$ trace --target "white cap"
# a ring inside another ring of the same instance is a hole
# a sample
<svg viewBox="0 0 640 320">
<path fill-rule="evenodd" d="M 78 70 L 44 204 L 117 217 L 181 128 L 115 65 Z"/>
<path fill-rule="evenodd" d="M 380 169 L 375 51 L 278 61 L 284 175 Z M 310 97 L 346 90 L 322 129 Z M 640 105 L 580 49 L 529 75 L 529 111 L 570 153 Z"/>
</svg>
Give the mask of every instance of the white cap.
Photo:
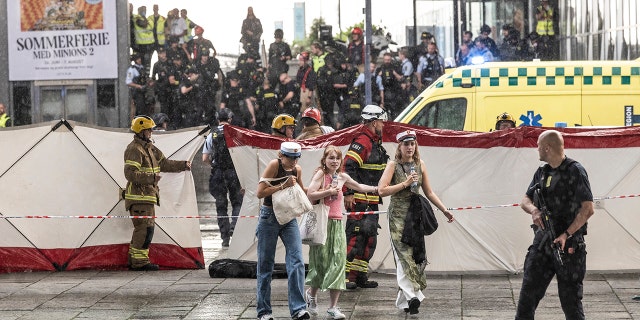
<svg viewBox="0 0 640 320">
<path fill-rule="evenodd" d="M 387 114 L 385 110 L 378 106 L 374 105 L 368 105 L 363 108 L 361 115 L 362 118 L 366 120 L 387 120 Z"/>
<path fill-rule="evenodd" d="M 293 142 L 283 142 L 280 148 L 280 152 L 284 155 L 288 157 L 296 158 L 301 157 L 301 150 L 302 148 L 300 144 Z"/>
<path fill-rule="evenodd" d="M 415 141 L 416 139 L 416 132 L 412 130 L 405 130 L 407 131 L 403 131 L 397 134 L 396 137 L 397 142 L 410 141 Z"/>
</svg>

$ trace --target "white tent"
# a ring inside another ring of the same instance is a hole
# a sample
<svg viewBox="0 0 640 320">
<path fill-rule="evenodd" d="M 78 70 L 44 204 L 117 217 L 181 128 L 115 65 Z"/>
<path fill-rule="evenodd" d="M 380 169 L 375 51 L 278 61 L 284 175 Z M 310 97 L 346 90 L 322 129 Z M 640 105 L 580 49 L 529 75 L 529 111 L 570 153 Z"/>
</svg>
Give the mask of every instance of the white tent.
<svg viewBox="0 0 640 320">
<path fill-rule="evenodd" d="M 455 210 L 456 223 L 448 224 L 440 212 L 436 211 L 440 226 L 436 233 L 426 238 L 429 271 L 448 272 L 518 272 L 522 269 L 526 251 L 533 237 L 530 216 L 513 204 L 520 203 L 536 168 L 540 165 L 536 147 L 537 137 L 545 128 L 521 127 L 514 130 L 478 133 L 418 128 L 391 122 L 385 124 L 383 143 L 392 158 L 396 151 L 395 134 L 409 128 L 418 131 L 420 153 L 427 165 L 431 184 L 444 203 L 450 208 L 481 207 L 476 209 Z M 593 194 L 596 199 L 596 212 L 589 222 L 587 244 L 589 270 L 640 270 L 640 228 L 635 210 L 640 204 L 639 197 L 621 197 L 640 193 L 640 127 L 590 130 L 562 129 L 565 140 L 566 154 L 582 163 L 589 175 Z M 255 195 L 259 177 L 268 162 L 275 158 L 282 139 L 235 127 L 227 127 L 225 133 L 241 182 L 246 191 L 241 215 L 256 216 L 259 212 L 259 203 Z M 303 169 L 303 182 L 308 185 L 313 171 L 318 165 L 323 148 L 330 144 L 340 146 L 344 152 L 357 131 L 357 126 L 310 140 L 301 141 L 304 148 L 300 164 Z M 256 260 L 255 218 L 243 218 L 238 221 L 227 258 L 246 260 Z M 389 240 L 387 217 L 381 214 L 377 249 L 370 263 L 370 269 L 383 271 L 395 268 Z M 276 262 L 284 262 L 284 250 L 280 242 Z"/>
<path fill-rule="evenodd" d="M 88 268 L 122 269 L 127 267 L 127 251 L 133 228 L 129 218 L 79 218 L 75 216 L 129 216 L 122 201 L 118 199 L 119 187 L 125 186 L 123 153 L 132 138 L 132 133 L 125 129 L 106 129 L 63 120 L 24 127 L 0 129 L 0 235 L 0 272 L 31 270 L 70 270 Z M 202 268 L 204 264 L 198 219 L 165 219 L 159 218 L 150 252 L 150 259 L 164 268 Z M 156 209 L 157 216 L 197 216 L 197 207 L 193 177 L 189 171 L 180 173 L 163 173 L 159 185 L 161 192 L 161 206 Z M 191 160 L 205 140 L 200 127 L 153 135 L 156 143 L 168 159 Z M 59 218 L 29 218 L 25 216 L 55 216 Z"/>
</svg>

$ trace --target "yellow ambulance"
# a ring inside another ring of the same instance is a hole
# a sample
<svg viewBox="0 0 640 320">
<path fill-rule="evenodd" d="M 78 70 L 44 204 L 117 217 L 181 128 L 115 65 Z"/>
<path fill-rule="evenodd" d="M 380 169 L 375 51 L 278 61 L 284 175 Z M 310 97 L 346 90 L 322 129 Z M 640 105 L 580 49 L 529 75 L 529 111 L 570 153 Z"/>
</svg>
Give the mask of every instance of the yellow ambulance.
<svg viewBox="0 0 640 320">
<path fill-rule="evenodd" d="M 497 117 L 506 111 L 515 119 L 518 126 L 568 127 L 631 126 L 640 124 L 640 61 L 534 61 L 530 62 L 496 62 L 456 68 L 453 72 L 444 75 L 427 88 L 399 114 L 394 121 L 433 128 L 486 132 L 494 129 Z"/>
</svg>

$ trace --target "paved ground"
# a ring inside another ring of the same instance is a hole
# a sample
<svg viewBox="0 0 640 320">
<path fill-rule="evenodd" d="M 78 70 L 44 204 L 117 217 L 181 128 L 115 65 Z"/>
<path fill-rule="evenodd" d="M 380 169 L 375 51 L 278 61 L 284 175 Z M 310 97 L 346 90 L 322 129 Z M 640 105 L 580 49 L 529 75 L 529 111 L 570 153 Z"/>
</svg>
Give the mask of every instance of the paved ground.
<svg viewBox="0 0 640 320">
<path fill-rule="evenodd" d="M 207 270 L 175 270 L 155 272 L 103 271 L 45 272 L 0 274 L 0 319 L 198 319 L 255 319 L 255 279 L 238 279 L 210 278 Z M 381 284 L 378 289 L 362 289 L 346 292 L 341 296 L 339 304 L 348 319 L 513 319 L 521 281 L 521 275 L 455 275 L 429 275 L 429 287 L 424 291 L 427 297 L 418 315 L 408 316 L 394 307 L 396 293 L 395 276 L 375 273 L 371 276 Z M 584 306 L 588 319 L 640 319 L 640 302 L 631 301 L 631 297 L 640 292 L 639 274 L 596 274 L 590 273 L 585 282 Z M 207 263 L 226 254 L 214 225 L 209 221 L 202 221 L 203 245 Z M 563 319 L 554 282 L 538 309 L 537 319 Z M 275 319 L 289 319 L 286 296 L 286 280 L 274 280 L 272 297 Z M 316 319 L 324 319 L 329 293 L 319 293 L 320 314 Z"/>
</svg>

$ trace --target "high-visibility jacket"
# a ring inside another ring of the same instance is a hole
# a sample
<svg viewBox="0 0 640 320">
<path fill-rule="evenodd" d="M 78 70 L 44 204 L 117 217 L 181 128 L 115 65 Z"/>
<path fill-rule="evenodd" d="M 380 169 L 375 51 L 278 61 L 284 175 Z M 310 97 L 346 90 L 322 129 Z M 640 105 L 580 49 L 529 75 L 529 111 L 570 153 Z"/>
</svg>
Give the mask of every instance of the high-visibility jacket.
<svg viewBox="0 0 640 320">
<path fill-rule="evenodd" d="M 127 180 L 126 189 L 124 193 L 125 203 L 125 207 L 128 211 L 132 204 L 155 204 L 160 205 L 159 193 L 159 189 L 155 179 L 156 174 L 162 172 L 178 172 L 186 170 L 186 161 L 167 160 L 161 151 L 150 142 L 145 141 L 136 135 L 133 140 L 127 147 L 124 154 L 124 173 Z"/>
<path fill-rule="evenodd" d="M 312 65 L 314 69 L 314 73 L 315 71 L 317 73 L 320 68 L 325 65 L 325 59 L 328 54 L 328 52 L 324 52 L 323 54 L 319 56 L 315 56 L 315 54 L 312 58 Z"/>
<path fill-rule="evenodd" d="M 134 15 L 135 44 L 141 45 L 154 44 L 155 41 L 153 35 L 153 29 L 149 23 L 146 28 L 141 27 L 137 24 L 138 19 L 145 19 L 139 15 Z"/>
<path fill-rule="evenodd" d="M 191 24 L 192 24 L 189 18 L 186 18 L 184 19 L 187 27 L 186 33 L 183 37 L 185 43 L 186 43 L 193 38 L 192 33 L 192 29 Z"/>
<path fill-rule="evenodd" d="M 6 124 L 10 118 L 8 116 L 5 112 L 4 114 L 0 115 L 0 127 L 6 127 Z"/>
<path fill-rule="evenodd" d="M 159 16 L 157 21 L 157 25 L 156 26 L 154 14 L 152 15 L 147 18 L 150 27 L 152 31 L 152 34 L 154 29 L 156 30 L 156 34 L 158 45 L 164 45 L 166 41 L 165 32 L 165 26 L 166 20 L 163 16 Z"/>
<path fill-rule="evenodd" d="M 542 19 L 538 20 L 536 28 L 536 32 L 541 36 L 546 35 L 551 36 L 555 35 L 554 29 L 553 18 L 554 13 L 553 8 L 549 8 L 549 10 L 546 10 L 541 6 L 537 8 L 539 12 L 544 12 L 546 16 Z"/>
</svg>

